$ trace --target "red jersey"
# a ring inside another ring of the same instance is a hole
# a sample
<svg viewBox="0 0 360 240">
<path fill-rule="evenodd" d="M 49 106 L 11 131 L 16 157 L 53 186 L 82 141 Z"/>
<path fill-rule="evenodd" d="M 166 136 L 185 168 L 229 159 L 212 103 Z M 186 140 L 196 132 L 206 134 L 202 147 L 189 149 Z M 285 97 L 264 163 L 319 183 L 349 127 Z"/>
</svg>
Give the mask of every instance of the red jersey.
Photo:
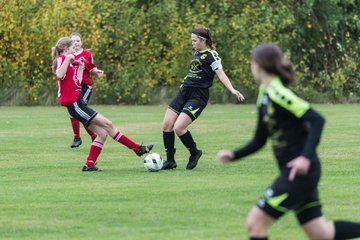
<svg viewBox="0 0 360 240">
<path fill-rule="evenodd" d="M 92 81 L 90 77 L 91 70 L 95 68 L 96 66 L 94 63 L 94 61 L 91 52 L 83 49 L 82 51 L 78 53 L 74 53 L 75 59 L 76 60 L 77 60 L 82 57 L 84 57 L 85 61 L 84 63 L 85 65 L 85 69 L 84 69 L 82 82 L 87 85 L 92 86 Z"/>
<path fill-rule="evenodd" d="M 58 78 L 58 97 L 59 103 L 63 106 L 70 106 L 79 99 L 81 91 L 81 79 L 78 79 L 77 74 L 78 76 L 78 67 L 76 67 L 72 64 L 70 63 L 67 69 L 65 76 L 62 78 Z M 65 59 L 65 55 L 61 54 L 57 59 L 56 64 L 56 71 L 60 68 L 63 63 Z"/>
</svg>

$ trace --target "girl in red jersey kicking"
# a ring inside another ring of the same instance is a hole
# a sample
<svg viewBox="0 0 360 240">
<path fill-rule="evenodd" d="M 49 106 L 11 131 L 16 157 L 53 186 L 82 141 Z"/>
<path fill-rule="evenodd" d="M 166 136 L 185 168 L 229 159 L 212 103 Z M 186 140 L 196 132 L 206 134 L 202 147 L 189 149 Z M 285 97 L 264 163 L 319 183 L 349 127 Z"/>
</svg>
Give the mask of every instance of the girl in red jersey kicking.
<svg viewBox="0 0 360 240">
<path fill-rule="evenodd" d="M 93 85 L 91 77 L 90 78 L 91 72 L 95 74 L 99 77 L 103 76 L 104 72 L 96 67 L 93 57 L 90 51 L 83 49 L 82 45 L 82 37 L 80 33 L 74 32 L 69 37 L 74 41 L 74 45 L 75 53 L 73 54 L 75 60 L 79 60 L 80 58 L 84 58 L 84 62 L 85 66 L 84 67 L 83 76 L 81 84 L 81 94 L 80 98 L 81 98 L 85 105 L 87 105 L 89 101 L 92 94 L 92 85 Z M 76 119 L 70 115 L 70 119 L 73 131 L 74 137 L 73 142 L 70 147 L 73 148 L 79 147 L 82 143 L 80 135 L 80 122 Z M 95 137 L 96 139 L 96 134 L 87 127 L 84 128 L 94 141 Z"/>
<path fill-rule="evenodd" d="M 58 79 L 58 98 L 59 102 L 62 106 L 66 106 L 70 115 L 82 123 L 96 133 L 96 137 L 91 145 L 86 163 L 82 169 L 82 171 L 97 171 L 99 170 L 95 165 L 97 159 L 101 152 L 104 143 L 108 134 L 116 141 L 124 145 L 135 152 L 139 156 L 140 156 L 151 151 L 153 144 L 145 145 L 139 144 L 133 141 L 123 134 L 114 126 L 112 122 L 102 115 L 89 107 L 81 100 L 81 86 L 85 65 L 85 59 L 82 57 L 76 60 L 74 55 L 75 51 L 75 42 L 68 37 L 64 37 L 59 39 L 56 45 L 53 49 L 53 70 Z"/>
</svg>

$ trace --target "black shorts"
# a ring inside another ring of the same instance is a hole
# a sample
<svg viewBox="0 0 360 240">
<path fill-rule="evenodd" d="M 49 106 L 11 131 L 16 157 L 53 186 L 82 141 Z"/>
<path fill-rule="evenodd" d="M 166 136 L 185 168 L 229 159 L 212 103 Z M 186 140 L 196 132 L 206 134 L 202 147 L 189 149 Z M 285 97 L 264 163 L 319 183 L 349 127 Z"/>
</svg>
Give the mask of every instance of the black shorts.
<svg viewBox="0 0 360 240">
<path fill-rule="evenodd" d="M 80 99 L 82 100 L 85 105 L 87 105 L 89 101 L 92 94 L 92 86 L 90 86 L 86 84 L 82 83 L 81 86 L 82 86 Z"/>
<path fill-rule="evenodd" d="M 289 211 L 294 211 L 299 223 L 302 225 L 318 217 L 322 216 L 321 205 L 319 198 L 319 194 L 317 186 L 320 178 L 320 169 L 317 171 L 313 171 L 305 176 L 297 176 L 293 182 L 288 181 L 288 177 L 289 171 L 282 171 L 280 176 L 276 178 L 272 185 L 266 190 L 263 197 L 258 201 L 257 206 L 273 218 L 277 219 Z"/>
<path fill-rule="evenodd" d="M 209 89 L 196 88 L 192 87 L 188 87 L 182 86 L 177 94 L 173 99 L 170 104 L 168 108 L 178 114 L 182 112 L 188 115 L 193 121 L 198 118 L 201 113 L 207 105 L 209 97 Z"/>
<path fill-rule="evenodd" d="M 91 121 L 97 114 L 97 112 L 92 109 L 85 104 L 81 99 L 78 99 L 78 101 L 74 103 L 70 106 L 67 106 L 68 111 L 71 116 L 81 122 L 85 126 L 89 126 Z"/>
</svg>

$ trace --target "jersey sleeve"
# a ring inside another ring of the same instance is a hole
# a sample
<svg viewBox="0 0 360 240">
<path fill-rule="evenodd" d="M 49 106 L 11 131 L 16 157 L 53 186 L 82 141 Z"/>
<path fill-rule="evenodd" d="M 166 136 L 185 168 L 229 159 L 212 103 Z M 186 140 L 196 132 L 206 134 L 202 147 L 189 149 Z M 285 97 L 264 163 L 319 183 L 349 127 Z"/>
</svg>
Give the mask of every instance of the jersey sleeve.
<svg viewBox="0 0 360 240">
<path fill-rule="evenodd" d="M 96 67 L 93 56 L 89 51 L 89 63 L 87 69 L 88 67 L 88 69 L 90 73 L 92 69 L 96 68 Z"/>
<path fill-rule="evenodd" d="M 302 116 L 301 120 L 307 122 L 309 126 L 308 135 L 306 139 L 304 148 L 301 154 L 311 160 L 314 155 L 320 140 L 323 128 L 325 123 L 325 119 L 317 112 L 311 108 Z"/>
<path fill-rule="evenodd" d="M 267 89 L 270 99 L 291 113 L 298 118 L 301 118 L 310 108 L 310 104 L 304 100 L 299 97 L 289 89 L 283 86 L 284 85 L 276 84 L 278 85 L 273 85 Z"/>
<path fill-rule="evenodd" d="M 218 54 L 215 50 L 210 50 L 207 57 L 207 61 L 208 63 L 211 67 L 213 71 L 217 70 L 218 69 L 222 69 L 223 67 L 221 61 L 221 59 Z"/>
</svg>

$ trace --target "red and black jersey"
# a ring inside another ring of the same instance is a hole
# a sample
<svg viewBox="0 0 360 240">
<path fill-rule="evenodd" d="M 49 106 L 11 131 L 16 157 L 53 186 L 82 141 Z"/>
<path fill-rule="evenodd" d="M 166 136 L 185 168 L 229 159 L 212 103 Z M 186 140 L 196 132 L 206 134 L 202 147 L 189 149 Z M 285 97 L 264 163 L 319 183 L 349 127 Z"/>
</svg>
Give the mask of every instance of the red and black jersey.
<svg viewBox="0 0 360 240">
<path fill-rule="evenodd" d="M 85 59 L 85 69 L 84 69 L 82 82 L 87 85 L 92 86 L 92 80 L 90 77 L 91 70 L 95 68 L 97 66 L 94 64 L 94 60 L 92 55 L 90 51 L 83 49 L 81 52 L 77 53 L 74 54 L 75 58 L 75 60 L 77 60 L 82 57 Z"/>
<path fill-rule="evenodd" d="M 77 74 L 78 76 L 78 67 L 76 67 L 72 64 L 70 63 L 67 69 L 65 76 L 62 78 L 58 78 L 58 97 L 59 103 L 63 106 L 70 106 L 79 99 L 81 90 L 81 79 L 78 79 Z M 65 55 L 61 55 L 57 58 L 56 65 L 56 71 L 60 68 L 63 63 L 65 59 Z"/>
</svg>

